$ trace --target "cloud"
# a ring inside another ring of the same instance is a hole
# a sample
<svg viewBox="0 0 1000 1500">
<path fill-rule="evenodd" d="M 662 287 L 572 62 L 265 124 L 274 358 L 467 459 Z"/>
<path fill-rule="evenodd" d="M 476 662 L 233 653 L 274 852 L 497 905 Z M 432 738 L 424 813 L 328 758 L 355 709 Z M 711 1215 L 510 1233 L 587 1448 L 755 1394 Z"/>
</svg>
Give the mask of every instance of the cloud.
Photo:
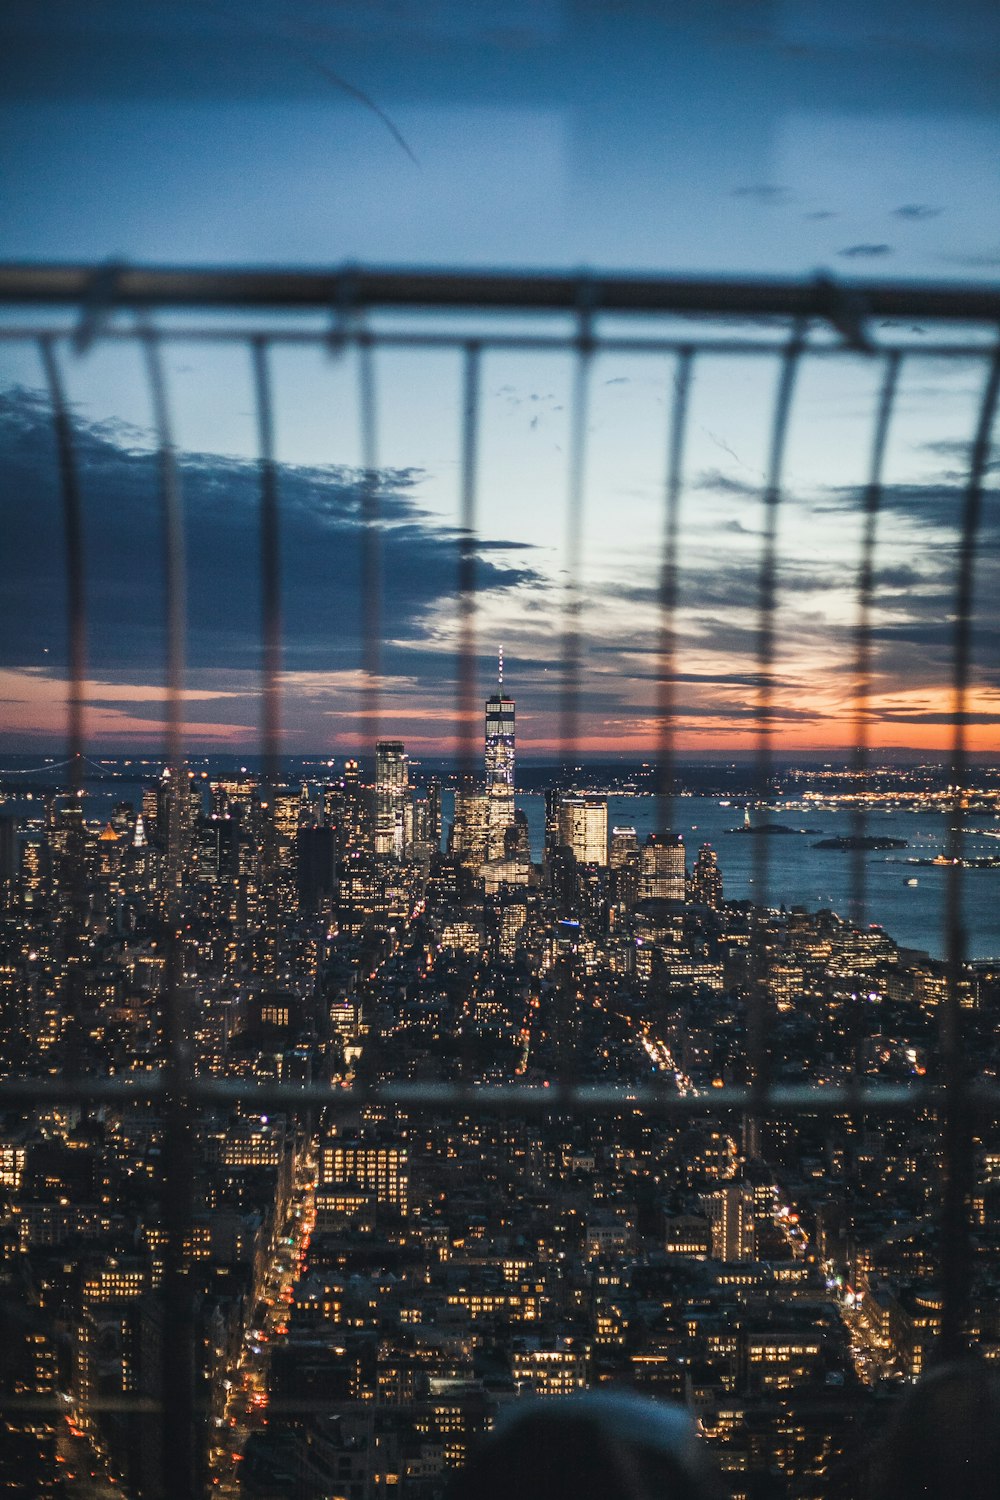
<svg viewBox="0 0 1000 1500">
<path fill-rule="evenodd" d="M 903 483 L 885 486 L 882 493 L 882 509 L 899 513 L 915 527 L 935 529 L 949 535 L 956 544 L 962 528 L 966 497 L 963 473 L 957 472 L 954 483 L 935 484 Z M 986 496 L 980 510 L 978 538 L 981 564 L 987 546 L 995 546 L 1000 539 L 1000 507 L 995 494 Z"/>
<path fill-rule="evenodd" d="M 971 269 L 995 269 L 1000 267 L 1000 250 L 988 250 L 990 251 L 942 255 L 940 259 L 943 263 L 955 265 Z"/>
<path fill-rule="evenodd" d="M 893 216 L 908 221 L 920 221 L 941 216 L 943 209 L 921 204 L 904 204 L 892 210 Z"/>
<path fill-rule="evenodd" d="M 83 498 L 89 659 L 100 672 L 106 666 L 158 675 L 163 658 L 163 578 L 156 456 L 118 424 L 92 424 L 78 417 L 73 427 Z M 354 663 L 361 653 L 363 520 L 361 475 L 352 469 L 284 464 L 277 468 L 285 665 L 291 668 Z M 184 504 L 188 602 L 188 662 L 193 669 L 246 670 L 260 665 L 259 469 L 254 461 L 209 454 L 183 454 L 179 462 Z M 8 560 L 0 609 L 3 660 L 9 665 L 38 665 L 47 647 L 56 652 L 51 667 L 60 665 L 65 628 L 59 498 L 50 421 L 45 403 L 28 391 L 0 392 L 0 517 Z M 382 562 L 383 635 L 390 641 L 419 640 L 423 616 L 456 590 L 459 531 L 443 527 L 422 508 L 418 495 L 425 476 L 412 469 L 381 470 L 376 491 L 378 519 L 373 535 Z M 478 590 L 507 589 L 535 577 L 533 568 L 504 559 L 503 552 L 524 552 L 523 544 L 492 537 L 476 545 Z"/>
<path fill-rule="evenodd" d="M 893 254 L 893 248 L 886 243 L 859 243 L 841 249 L 836 252 L 839 256 L 847 258 L 880 258 Z"/>
<path fill-rule="evenodd" d="M 116 749 L 138 740 L 151 741 L 162 748 L 166 718 L 164 690 L 148 683 L 87 682 L 84 689 L 86 734 L 89 742 L 103 742 Z M 2 734 L 5 744 L 65 740 L 68 682 L 46 671 L 0 667 L 0 701 L 5 705 Z M 183 712 L 186 722 L 197 726 L 198 741 L 229 742 L 240 736 L 245 739 L 260 713 L 254 701 L 259 695 L 259 686 L 255 678 L 245 696 L 239 692 L 188 691 L 184 697 Z"/>
<path fill-rule="evenodd" d="M 961 441 L 944 439 L 924 442 L 921 446 L 921 450 L 937 457 L 951 459 L 955 467 L 940 470 L 940 479 L 956 486 L 962 486 L 967 482 L 972 451 L 972 440 Z M 1000 473 L 1000 452 L 994 457 L 988 459 L 984 466 L 985 474 Z"/>
<path fill-rule="evenodd" d="M 110 747 L 163 736 L 163 591 L 156 461 L 145 432 L 76 418 L 74 432 L 84 498 L 88 596 L 88 733 Z M 362 495 L 358 470 L 283 463 L 278 470 L 284 615 L 283 721 L 290 750 L 365 748 L 373 737 L 361 663 Z M 248 745 L 260 720 L 259 471 L 253 460 L 187 453 L 181 459 L 189 569 L 187 718 L 195 740 Z M 746 735 L 756 716 L 760 542 L 746 528 L 760 520 L 760 485 L 707 467 L 692 477 L 681 540 L 674 680 L 678 713 L 693 735 Z M 60 507 L 50 414 L 44 400 L 28 391 L 0 393 L 0 523 L 6 543 L 0 562 L 0 689 L 7 700 L 6 727 L 56 737 L 64 720 L 65 630 Z M 446 753 L 455 716 L 455 667 L 462 634 L 455 606 L 460 532 L 429 511 L 433 480 L 420 469 L 401 467 L 378 473 L 378 540 L 383 576 L 380 718 L 424 753 Z M 859 514 L 860 489 L 825 487 L 807 498 L 791 489 L 782 508 L 774 622 L 773 718 L 788 725 L 789 743 L 811 723 L 831 745 L 851 717 L 858 534 L 839 518 Z M 885 486 L 872 616 L 873 691 L 930 690 L 948 680 L 953 640 L 955 542 L 963 495 L 959 482 Z M 565 600 L 555 553 L 500 536 L 476 538 L 476 669 L 482 685 L 494 681 L 493 641 L 506 641 L 523 739 L 539 749 L 556 734 Z M 581 731 L 654 722 L 659 649 L 658 532 L 643 556 L 593 558 L 580 617 L 583 713 Z M 1000 677 L 1000 635 L 986 611 L 1000 590 L 1000 508 L 986 496 L 973 637 L 979 682 Z M 888 703 L 893 713 L 948 713 L 940 694 L 923 705 Z M 736 504 L 700 498 L 711 489 L 737 497 Z M 623 731 L 622 752 L 641 747 Z M 714 513 L 746 510 L 747 522 Z M 940 444 L 928 458 L 951 460 Z"/>
<path fill-rule="evenodd" d="M 965 497 L 964 475 L 959 470 L 945 476 L 945 482 L 905 482 L 883 485 L 880 501 L 882 513 L 891 513 L 903 520 L 914 535 L 933 529 L 940 533 L 937 545 L 956 542 L 961 530 Z M 825 501 L 817 501 L 813 507 L 814 514 L 819 515 L 858 511 L 858 488 L 851 486 L 831 487 L 824 491 Z M 1000 508 L 988 495 L 981 511 L 979 537 L 980 543 L 993 542 L 1000 538 Z"/>
<path fill-rule="evenodd" d="M 736 187 L 732 191 L 731 196 L 751 200 L 763 205 L 780 205 L 788 202 L 792 196 L 791 192 L 787 187 L 771 184 L 750 184 Z"/>
<path fill-rule="evenodd" d="M 905 590 L 912 589 L 926 580 L 925 575 L 908 564 L 885 565 L 877 569 L 873 576 L 873 585 L 876 590 Z"/>
<path fill-rule="evenodd" d="M 83 505 L 88 670 L 94 678 L 92 715 L 123 715 L 123 724 L 143 703 L 148 733 L 161 717 L 165 648 L 161 520 L 156 457 L 146 434 L 116 422 L 90 423 L 77 414 L 73 426 Z M 187 718 L 254 723 L 261 654 L 259 467 L 254 460 L 188 452 L 179 459 L 184 508 L 187 585 L 187 665 L 190 679 L 205 674 L 184 705 Z M 0 531 L 4 538 L 0 596 L 0 666 L 36 672 L 55 701 L 66 666 L 66 607 L 59 489 L 50 414 L 46 401 L 32 391 L 0 391 Z M 361 475 L 355 469 L 280 464 L 277 471 L 283 628 L 282 665 L 289 671 L 357 669 L 362 655 L 362 552 L 364 537 Z M 411 468 L 381 470 L 376 493 L 378 520 L 372 535 L 381 561 L 383 666 L 392 673 L 411 646 L 421 644 L 436 611 L 454 610 L 460 533 L 427 513 L 419 498 L 427 476 Z M 539 582 L 523 543 L 492 536 L 475 542 L 477 591 L 481 600 Z M 439 653 L 433 675 L 450 680 L 453 664 Z"/>
<path fill-rule="evenodd" d="M 904 724 L 918 724 L 938 726 L 951 726 L 954 722 L 954 713 L 950 710 L 900 712 L 879 708 L 878 718 L 880 722 Z M 964 722 L 968 725 L 1000 725 L 1000 714 L 980 711 L 967 711 L 964 716 Z"/>
<path fill-rule="evenodd" d="M 749 482 L 726 473 L 717 468 L 703 470 L 691 479 L 690 487 L 694 489 L 715 491 L 747 497 L 761 497 L 761 484 Z"/>
<path fill-rule="evenodd" d="M 535 547 L 533 543 L 504 539 L 486 538 L 476 537 L 475 542 L 475 551 L 480 554 L 495 552 L 534 551 Z"/>
</svg>

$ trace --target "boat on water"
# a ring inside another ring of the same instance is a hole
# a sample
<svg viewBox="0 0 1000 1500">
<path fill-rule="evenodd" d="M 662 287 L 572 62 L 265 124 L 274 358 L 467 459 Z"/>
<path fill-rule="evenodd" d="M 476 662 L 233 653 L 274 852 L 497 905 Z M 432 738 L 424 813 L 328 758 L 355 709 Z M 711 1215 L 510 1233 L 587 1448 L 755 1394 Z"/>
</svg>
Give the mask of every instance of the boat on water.
<svg viewBox="0 0 1000 1500">
<path fill-rule="evenodd" d="M 908 877 L 903 882 L 906 887 L 914 887 L 918 885 L 919 881 L 917 877 Z"/>
</svg>

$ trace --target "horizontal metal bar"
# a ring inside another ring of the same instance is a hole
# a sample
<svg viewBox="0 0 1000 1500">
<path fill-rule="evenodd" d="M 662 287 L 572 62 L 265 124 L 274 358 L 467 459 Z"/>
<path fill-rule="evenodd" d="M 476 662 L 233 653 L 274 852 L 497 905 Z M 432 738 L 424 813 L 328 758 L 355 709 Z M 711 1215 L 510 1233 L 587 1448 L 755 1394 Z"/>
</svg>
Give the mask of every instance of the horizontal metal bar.
<svg viewBox="0 0 1000 1500">
<path fill-rule="evenodd" d="M 750 356 L 775 358 L 783 353 L 788 340 L 702 337 L 696 330 L 675 337 L 609 336 L 595 332 L 592 339 L 594 354 L 675 356 L 693 348 L 698 354 L 721 357 Z M 270 345 L 315 346 L 329 342 L 328 332 L 321 328 L 270 328 L 259 325 L 232 327 L 173 327 L 156 329 L 153 335 L 160 342 L 183 344 L 248 344 L 261 340 Z M 361 334 L 347 332 L 339 337 L 339 348 L 364 341 L 373 348 L 462 351 L 470 343 L 468 329 L 452 333 L 369 329 Z M 967 360 L 989 358 L 994 343 L 981 340 L 943 343 L 873 342 L 870 353 L 878 356 L 907 355 L 923 359 Z M 482 352 L 561 353 L 574 346 L 572 333 L 544 335 L 490 333 L 477 328 L 473 339 Z M 36 342 L 41 339 L 74 341 L 77 333 L 72 325 L 21 325 L 0 326 L 0 343 Z M 802 352 L 810 357 L 843 357 L 847 346 L 838 342 L 811 342 L 806 338 Z M 95 339 L 131 342 L 141 336 L 133 327 L 105 325 Z"/>
<path fill-rule="evenodd" d="M 207 1109 L 249 1103 L 276 1110 L 323 1107 L 346 1113 L 370 1105 L 401 1108 L 539 1114 L 564 1111 L 614 1112 L 633 1108 L 664 1115 L 690 1115 L 752 1109 L 759 1113 L 810 1113 L 871 1112 L 903 1115 L 942 1108 L 947 1094 L 940 1085 L 775 1085 L 765 1090 L 730 1086 L 680 1094 L 671 1085 L 643 1084 L 631 1086 L 594 1084 L 500 1085 L 435 1084 L 396 1082 L 344 1087 L 320 1083 L 305 1085 L 255 1083 L 238 1079 L 193 1079 L 186 1093 L 192 1103 Z M 142 1078 L 36 1079 L 20 1077 L 0 1080 L 0 1108 L 70 1102 L 120 1105 L 162 1102 L 168 1085 L 162 1075 L 152 1074 Z M 971 1085 L 962 1106 L 973 1116 L 1000 1118 L 1000 1084 Z"/>
<path fill-rule="evenodd" d="M 590 313 L 686 314 L 819 319 L 841 326 L 848 309 L 852 318 L 893 317 L 1000 323 L 1000 289 L 943 283 L 865 281 L 836 281 L 826 275 L 810 279 L 677 276 L 645 277 L 618 273 L 376 269 L 351 266 L 328 269 L 237 269 L 89 264 L 0 263 L 0 302 L 22 305 L 72 303 L 92 307 L 98 285 L 103 309 L 166 307 L 333 309 L 348 315 L 353 308 L 410 307 L 443 310 L 480 309 L 575 313 L 585 305 Z"/>
<path fill-rule="evenodd" d="M 26 1395 L 0 1396 L 0 1412 L 54 1413 L 66 1418 L 73 1409 L 83 1408 L 89 1416 L 99 1412 L 104 1413 L 160 1414 L 163 1410 L 162 1403 L 153 1399 L 137 1395 L 119 1397 L 89 1396 L 85 1399 L 74 1400 L 68 1395 L 42 1396 Z"/>
</svg>

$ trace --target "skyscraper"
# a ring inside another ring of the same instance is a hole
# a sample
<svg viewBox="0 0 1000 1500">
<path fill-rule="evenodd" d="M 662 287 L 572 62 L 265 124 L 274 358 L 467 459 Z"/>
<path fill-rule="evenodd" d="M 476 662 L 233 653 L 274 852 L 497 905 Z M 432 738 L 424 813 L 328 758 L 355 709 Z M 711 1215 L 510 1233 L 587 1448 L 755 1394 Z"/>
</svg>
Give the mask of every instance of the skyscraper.
<svg viewBox="0 0 1000 1500">
<path fill-rule="evenodd" d="M 403 743 L 398 741 L 378 741 L 376 747 L 376 772 L 374 850 L 376 855 L 401 858 L 404 852 L 404 810 L 408 789 L 408 764 Z"/>
<path fill-rule="evenodd" d="M 681 901 L 685 900 L 685 849 L 680 835 L 662 835 L 649 834 L 640 852 L 639 899 L 668 899 Z"/>
<path fill-rule="evenodd" d="M 743 1183 L 729 1184 L 709 1196 L 708 1205 L 712 1223 L 712 1257 L 730 1264 L 753 1259 L 755 1251 L 755 1232 L 754 1197 L 752 1188 Z"/>
<path fill-rule="evenodd" d="M 705 843 L 701 848 L 693 868 L 690 891 L 691 900 L 717 910 L 721 908 L 723 896 L 722 877 L 717 858 L 711 845 Z"/>
<path fill-rule="evenodd" d="M 3 816 L 0 820 L 0 910 L 4 910 L 12 903 L 18 870 L 18 848 L 17 825 L 13 817 Z"/>
<path fill-rule="evenodd" d="M 450 840 L 450 849 L 453 855 L 461 861 L 478 869 L 488 859 L 488 818 L 489 804 L 486 794 L 477 788 L 467 786 L 457 788 L 455 793 L 454 816 Z"/>
<path fill-rule="evenodd" d="M 487 812 L 487 859 L 502 859 L 505 854 L 505 836 L 514 823 L 515 723 L 515 701 L 503 692 L 503 647 L 499 651 L 497 691 L 487 699 L 485 707 L 485 769 Z"/>
<path fill-rule="evenodd" d="M 172 769 L 165 766 L 156 790 L 156 831 L 165 856 L 165 881 L 168 890 L 177 890 L 180 884 L 191 835 L 192 811 L 189 789 L 191 777 L 185 766 L 181 765 Z"/>
<path fill-rule="evenodd" d="M 339 841 L 342 855 L 357 852 L 368 845 L 373 816 L 373 805 L 371 791 L 362 783 L 360 766 L 356 759 L 347 759 L 345 763 L 338 796 L 342 803 L 341 814 L 342 824 Z"/>
<path fill-rule="evenodd" d="M 639 855 L 638 836 L 635 828 L 628 826 L 616 826 L 612 828 L 609 851 L 609 863 L 612 868 L 619 869 L 633 862 L 637 863 Z"/>
<path fill-rule="evenodd" d="M 608 805 L 606 797 L 594 794 L 563 795 L 559 811 L 560 843 L 570 848 L 578 862 L 603 866 L 608 863 L 608 844 L 607 831 Z"/>
</svg>

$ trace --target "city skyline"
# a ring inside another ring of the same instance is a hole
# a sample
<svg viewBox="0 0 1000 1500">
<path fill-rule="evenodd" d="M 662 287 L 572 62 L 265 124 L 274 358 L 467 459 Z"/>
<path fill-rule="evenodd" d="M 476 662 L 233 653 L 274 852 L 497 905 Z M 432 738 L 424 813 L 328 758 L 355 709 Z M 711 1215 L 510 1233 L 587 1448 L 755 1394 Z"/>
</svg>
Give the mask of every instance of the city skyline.
<svg viewBox="0 0 1000 1500">
<path fill-rule="evenodd" d="M 891 917 L 888 889 L 943 916 L 951 859 L 915 848 L 883 877 L 870 865 L 868 920 L 844 916 L 855 900 L 777 904 L 746 879 L 755 844 L 735 799 L 713 793 L 676 800 L 689 841 L 660 827 L 663 805 L 648 794 L 616 804 L 642 817 L 611 822 L 609 793 L 548 783 L 540 848 L 526 847 L 527 818 L 507 794 L 517 786 L 513 698 L 506 673 L 478 710 L 482 756 L 448 808 L 436 779 L 411 779 L 405 742 L 379 740 L 368 776 L 355 760 L 267 769 L 138 765 L 105 787 L 106 811 L 8 777 L 0 791 L 1 1071 L 53 1083 L 72 1065 L 79 1104 L 6 1113 L 0 1126 L 8 1300 L 23 1309 L 12 1325 L 0 1470 L 44 1495 L 59 1472 L 80 1500 L 97 1500 L 88 1482 L 159 1500 L 189 1474 L 189 1492 L 249 1496 L 274 1467 L 298 1462 L 309 1500 L 336 1487 L 438 1500 L 512 1401 L 604 1388 L 680 1405 L 734 1498 L 749 1500 L 748 1477 L 778 1469 L 793 1500 L 846 1500 L 868 1444 L 949 1336 L 949 1304 L 940 1295 L 941 1147 L 929 1110 L 852 1124 L 857 1088 L 913 1092 L 937 1067 L 933 1038 L 955 1006 L 976 1075 L 993 1076 L 1000 975 L 996 958 L 944 962 L 925 916 L 908 944 Z M 884 832 L 926 818 L 940 847 L 948 788 L 925 768 L 880 777 L 797 771 L 763 827 L 849 873 L 851 833 L 812 843 L 824 827 L 853 829 L 858 796 L 880 813 L 875 849 L 908 845 Z M 161 1194 L 172 1121 L 146 1094 L 86 1102 L 96 1083 L 156 1088 L 171 1044 L 167 1020 L 180 1006 L 188 1076 L 230 1090 L 189 1111 L 190 1216 L 179 1233 L 164 1219 Z M 996 1307 L 996 1126 L 983 1120 L 973 1224 L 977 1254 L 966 1285 L 973 1340 L 989 1352 Z M 207 1330 L 189 1363 L 199 1382 L 182 1447 L 165 1456 L 156 1416 L 177 1386 L 166 1354 L 189 1288 Z M 758 1007 L 765 1007 L 772 1086 L 801 1101 L 803 1081 L 841 1109 L 746 1113 Z M 1000 806 L 996 775 L 968 808 L 991 838 Z M 513 810 L 500 859 L 488 846 L 492 818 Z M 519 1087 L 515 1113 L 490 1107 L 495 1088 Z"/>
<path fill-rule="evenodd" d="M 0 772 L 0 1026 L 16 1081 L 78 1069 L 128 1084 L 162 1078 L 179 1052 L 188 1079 L 235 1085 L 240 1099 L 189 1111 L 181 1130 L 192 1148 L 181 1228 L 162 1211 L 179 1166 L 172 1114 L 109 1104 L 4 1115 L 0 1137 L 8 1273 L 2 1294 L 29 1309 L 10 1342 L 0 1479 L 52 1494 L 57 1470 L 80 1500 L 111 1490 L 161 1500 L 180 1487 L 242 1500 L 294 1461 L 307 1500 L 350 1486 L 351 1500 L 386 1494 L 439 1500 L 519 1397 L 566 1398 L 593 1388 L 677 1407 L 735 1500 L 750 1500 L 749 1477 L 778 1470 L 795 1500 L 845 1500 L 890 1406 L 945 1348 L 989 1343 L 997 1303 L 992 1257 L 983 1245 L 962 1285 L 964 1320 L 938 1289 L 943 1235 L 1000 1235 L 993 1185 L 995 1126 L 980 1125 L 985 1182 L 970 1214 L 950 1219 L 931 1111 L 857 1125 L 849 1108 L 858 1088 L 917 1087 L 935 1067 L 934 1032 L 945 1016 L 961 1027 L 975 1072 L 994 1075 L 1000 967 L 991 946 L 1000 768 L 969 778 L 960 799 L 968 834 L 954 847 L 955 792 L 940 769 L 778 768 L 764 800 L 732 763 L 667 798 L 650 763 L 595 790 L 579 766 L 552 768 L 529 816 L 518 793 L 520 671 L 500 646 L 491 688 L 470 711 L 479 733 L 449 777 L 412 773 L 407 741 L 378 735 L 364 757 L 266 758 L 251 764 L 111 762 L 81 797 L 79 765 Z M 841 1114 L 748 1109 L 762 1080 L 799 1098 L 803 1080 L 843 1102 Z M 194 1397 L 173 1452 L 154 1417 L 177 1390 L 181 1346 Z M 597 1111 L 533 1108 L 553 1087 L 596 1089 Z M 956 961 L 949 894 L 960 877 L 972 936 Z M 489 1091 L 514 1085 L 528 1113 L 493 1113 Z M 770 883 L 758 853 L 777 834 Z"/>
</svg>

